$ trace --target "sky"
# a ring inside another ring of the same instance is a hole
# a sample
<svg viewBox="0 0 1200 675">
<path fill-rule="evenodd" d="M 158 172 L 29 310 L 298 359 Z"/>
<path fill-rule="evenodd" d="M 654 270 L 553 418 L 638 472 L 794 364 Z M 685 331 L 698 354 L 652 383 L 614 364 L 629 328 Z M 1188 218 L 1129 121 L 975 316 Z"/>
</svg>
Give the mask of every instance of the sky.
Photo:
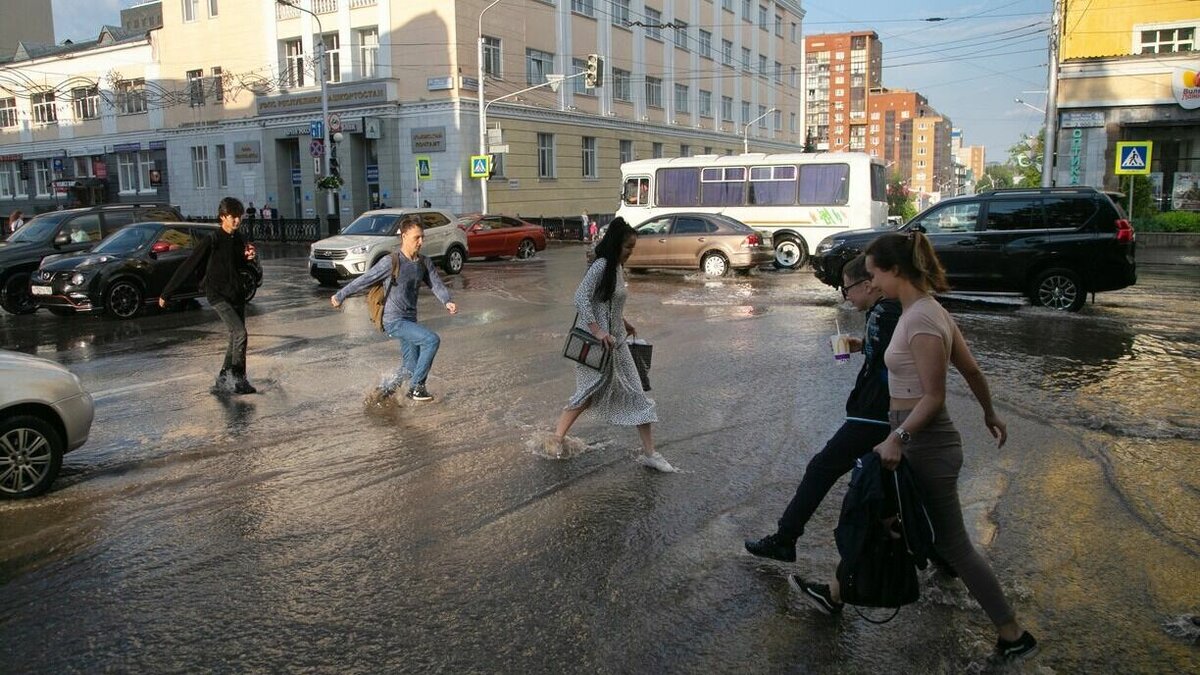
<svg viewBox="0 0 1200 675">
<path fill-rule="evenodd" d="M 1045 109 L 1047 81 L 1047 37 L 1053 0 L 979 0 L 975 1 L 923 0 L 900 2 L 893 0 L 817 0 L 802 3 L 805 35 L 854 30 L 875 30 L 883 44 L 884 61 L 883 86 L 918 91 L 926 97 L 930 105 L 963 130 L 965 145 L 986 145 L 988 162 L 1007 160 L 1007 149 L 1025 136 L 1039 133 L 1044 117 L 1037 109 Z M 119 9 L 135 4 L 134 0 L 53 0 L 56 39 L 95 39 L 102 24 L 119 25 Z M 1015 102 L 1020 97 L 1027 105 Z"/>
</svg>

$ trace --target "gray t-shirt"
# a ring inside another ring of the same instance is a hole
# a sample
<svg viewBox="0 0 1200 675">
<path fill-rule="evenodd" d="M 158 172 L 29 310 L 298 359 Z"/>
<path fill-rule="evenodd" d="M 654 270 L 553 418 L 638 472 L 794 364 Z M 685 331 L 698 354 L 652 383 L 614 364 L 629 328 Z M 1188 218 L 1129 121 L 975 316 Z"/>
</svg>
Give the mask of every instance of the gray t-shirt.
<svg viewBox="0 0 1200 675">
<path fill-rule="evenodd" d="M 418 254 L 417 260 L 411 260 L 402 253 L 395 253 L 399 260 L 399 268 L 395 284 L 389 293 L 384 309 L 383 321 L 386 324 L 399 318 L 413 322 L 417 321 L 417 310 L 418 290 L 422 283 L 428 286 L 443 305 L 451 301 L 450 293 L 440 278 L 432 262 L 428 257 Z M 386 284 L 391 273 L 392 255 L 382 259 L 364 274 L 337 292 L 335 296 L 340 304 L 348 297 L 366 292 L 370 287 L 381 280 Z"/>
</svg>

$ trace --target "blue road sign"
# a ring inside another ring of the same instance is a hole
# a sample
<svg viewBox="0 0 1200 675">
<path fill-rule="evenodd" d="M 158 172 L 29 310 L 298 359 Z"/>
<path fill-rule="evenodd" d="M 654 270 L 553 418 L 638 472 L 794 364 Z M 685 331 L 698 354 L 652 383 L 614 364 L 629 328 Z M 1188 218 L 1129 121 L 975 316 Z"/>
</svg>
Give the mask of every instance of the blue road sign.
<svg viewBox="0 0 1200 675">
<path fill-rule="evenodd" d="M 324 129 L 323 124 L 320 120 L 310 122 L 310 136 L 314 139 L 323 139 L 324 135 Z"/>
<path fill-rule="evenodd" d="M 1152 141 L 1128 141 L 1126 142 L 1118 142 L 1116 146 L 1117 156 L 1117 163 L 1114 171 L 1115 175 L 1145 175 L 1150 173 L 1150 166 L 1152 147 Z"/>
</svg>

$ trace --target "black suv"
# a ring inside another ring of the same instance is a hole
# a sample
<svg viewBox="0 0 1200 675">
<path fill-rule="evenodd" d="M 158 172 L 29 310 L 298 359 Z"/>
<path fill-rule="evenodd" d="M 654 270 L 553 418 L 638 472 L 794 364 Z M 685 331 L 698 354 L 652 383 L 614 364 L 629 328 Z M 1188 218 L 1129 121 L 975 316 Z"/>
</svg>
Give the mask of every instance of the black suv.
<svg viewBox="0 0 1200 675">
<path fill-rule="evenodd" d="M 89 251 L 75 255 L 46 257 L 30 282 L 30 291 L 37 304 L 58 315 L 105 311 L 120 319 L 134 318 L 146 305 L 156 304 L 163 288 L 179 267 L 192 253 L 201 237 L 213 237 L 220 228 L 215 224 L 160 222 L 131 224 L 105 239 Z M 257 258 L 241 267 L 242 289 L 246 302 L 252 298 L 262 281 L 262 270 Z M 188 279 L 173 296 L 173 300 L 201 296 L 197 278 Z"/>
<path fill-rule="evenodd" d="M 926 233 L 946 271 L 949 284 L 954 291 L 1021 293 L 1037 305 L 1077 312 L 1084 304 L 1088 293 L 1121 289 L 1136 283 L 1135 234 L 1122 210 L 1104 193 L 1089 187 L 1009 189 L 947 199 L 925 210 L 896 231 L 905 232 L 918 228 Z M 812 262 L 817 278 L 831 286 L 841 286 L 842 265 L 863 251 L 872 240 L 890 230 L 852 230 L 825 238 L 817 247 Z"/>
<path fill-rule="evenodd" d="M 29 291 L 30 276 L 38 267 L 43 258 L 49 255 L 85 251 L 113 232 L 132 223 L 148 221 L 183 221 L 182 215 L 175 207 L 164 204 L 108 204 L 97 206 L 44 213 L 32 218 L 0 244 L 0 307 L 13 314 L 26 314 L 36 310 L 37 306 Z"/>
</svg>

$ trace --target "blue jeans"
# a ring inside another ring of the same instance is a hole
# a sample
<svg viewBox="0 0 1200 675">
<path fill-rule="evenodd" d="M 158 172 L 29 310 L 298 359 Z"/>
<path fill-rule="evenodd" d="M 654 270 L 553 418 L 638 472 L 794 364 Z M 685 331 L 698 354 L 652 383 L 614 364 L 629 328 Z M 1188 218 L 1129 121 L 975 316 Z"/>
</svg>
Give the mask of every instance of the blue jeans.
<svg viewBox="0 0 1200 675">
<path fill-rule="evenodd" d="M 411 374 L 411 386 L 424 385 L 440 345 L 440 336 L 416 322 L 398 318 L 385 325 L 386 334 L 400 341 L 402 354 L 402 367 L 398 375 L 402 378 L 404 373 Z"/>
</svg>

